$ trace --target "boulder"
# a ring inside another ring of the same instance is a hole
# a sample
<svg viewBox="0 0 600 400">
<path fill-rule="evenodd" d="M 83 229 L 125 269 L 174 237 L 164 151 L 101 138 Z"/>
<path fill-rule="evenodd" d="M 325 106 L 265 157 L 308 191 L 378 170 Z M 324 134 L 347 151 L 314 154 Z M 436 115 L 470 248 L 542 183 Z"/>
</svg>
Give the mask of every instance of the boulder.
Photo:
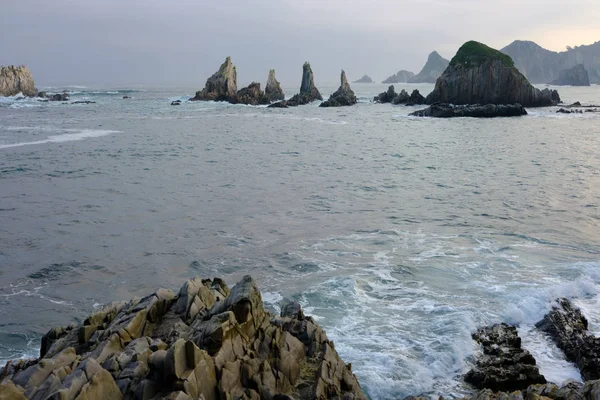
<svg viewBox="0 0 600 400">
<path fill-rule="evenodd" d="M 239 90 L 234 97 L 229 100 L 232 104 L 261 105 L 268 104 L 270 103 L 269 99 L 261 89 L 260 84 L 261 83 L 253 82 L 248 86 Z"/>
<path fill-rule="evenodd" d="M 567 359 L 575 363 L 579 369 L 584 380 L 595 380 L 600 379 L 600 338 L 596 338 L 592 334 L 588 332 L 588 322 L 579 309 L 574 306 L 567 298 L 560 298 L 545 317 L 535 325 L 537 328 L 547 333 L 550 337 L 564 353 Z"/>
<path fill-rule="evenodd" d="M 434 104 L 427 108 L 422 110 L 416 111 L 410 114 L 411 116 L 444 118 L 463 117 L 487 118 L 500 117 L 510 117 L 527 115 L 525 108 L 519 104 L 499 105 L 492 104 L 482 105 L 460 105 L 456 106 L 452 104 L 437 103 L 439 104 Z"/>
<path fill-rule="evenodd" d="M 0 69 L 0 96 L 14 96 L 20 93 L 26 96 L 34 97 L 39 93 L 35 88 L 33 78 L 29 69 L 25 66 L 2 66 Z"/>
<path fill-rule="evenodd" d="M 346 75 L 344 70 L 342 70 L 340 80 L 341 80 L 341 84 L 337 91 L 332 94 L 327 101 L 320 104 L 320 107 L 332 107 L 349 106 L 353 105 L 357 103 L 357 99 L 349 84 L 347 80 Z"/>
<path fill-rule="evenodd" d="M 437 80 L 434 90 L 427 97 L 427 104 L 442 103 L 448 103 L 460 105 L 471 104 L 520 104 L 526 107 L 548 106 L 557 104 L 560 100 L 557 92 L 545 88 L 543 92 L 532 86 L 527 80 L 515 67 L 510 57 L 479 42 L 469 41 L 462 45 L 444 72 Z"/>
<path fill-rule="evenodd" d="M 359 79 L 353 82 L 354 83 L 374 83 L 374 82 L 369 76 L 365 74 Z"/>
<path fill-rule="evenodd" d="M 237 92 L 237 76 L 236 69 L 233 65 L 230 57 L 227 57 L 225 61 L 221 66 L 217 72 L 207 79 L 204 89 L 197 92 L 195 96 L 189 100 L 196 101 L 229 101 L 235 97 Z"/>
<path fill-rule="evenodd" d="M 552 85 L 560 85 L 583 86 L 590 86 L 589 75 L 583 64 L 578 64 L 570 68 L 560 71 L 558 78 L 549 83 Z"/>
<path fill-rule="evenodd" d="M 300 92 L 287 101 L 287 106 L 294 106 L 303 105 L 307 104 L 316 100 L 323 100 L 323 99 L 319 91 L 316 87 L 314 83 L 314 77 L 313 72 L 309 63 L 305 62 L 303 66 L 303 72 L 301 85 Z"/>
<path fill-rule="evenodd" d="M 50 96 L 49 100 L 52 101 L 67 101 L 69 100 L 69 96 L 68 93 L 64 93 L 57 93 Z"/>
<path fill-rule="evenodd" d="M 270 69 L 267 82 L 265 89 L 265 94 L 269 102 L 285 100 L 285 95 L 281 87 L 280 83 L 276 80 L 275 75 L 275 69 Z"/>
<path fill-rule="evenodd" d="M 401 83 L 405 83 L 410 82 L 408 81 L 416 75 L 413 72 L 404 70 L 400 70 L 395 74 L 385 79 L 382 83 L 385 84 Z"/>
<path fill-rule="evenodd" d="M 444 71 L 447 67 L 449 63 L 449 61 L 440 56 L 436 51 L 429 54 L 427 61 L 422 70 L 416 75 L 409 78 L 408 83 L 435 83 L 438 77 L 441 76 Z"/>
<path fill-rule="evenodd" d="M 177 106 L 182 104 L 182 101 L 180 100 L 176 100 L 171 102 L 171 106 Z"/>
</svg>

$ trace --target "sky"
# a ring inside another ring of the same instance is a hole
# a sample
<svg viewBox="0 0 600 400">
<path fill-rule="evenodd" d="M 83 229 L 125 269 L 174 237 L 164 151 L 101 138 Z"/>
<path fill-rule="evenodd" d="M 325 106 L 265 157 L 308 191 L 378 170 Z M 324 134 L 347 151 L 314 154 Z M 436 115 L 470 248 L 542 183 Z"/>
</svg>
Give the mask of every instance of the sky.
<svg viewBox="0 0 600 400">
<path fill-rule="evenodd" d="M 277 78 L 285 85 L 300 85 L 303 61 L 310 61 L 318 85 L 338 82 L 340 70 L 344 68 L 350 81 L 367 74 L 378 82 L 401 69 L 419 72 L 431 51 L 435 50 L 449 60 L 464 41 L 476 40 L 499 49 L 517 39 L 534 41 L 549 50 L 562 51 L 567 47 L 600 41 L 600 0 L 502 0 L 375 0 L 367 1 L 345 0 L 12 0 L 2 0 L 0 7 L 0 65 L 24 64 L 29 66 L 38 87 L 45 85 L 95 85 L 116 86 L 139 85 L 191 87 L 200 90 L 210 75 L 216 71 L 226 56 L 230 56 L 237 69 L 239 87 L 255 81 L 265 84 L 269 69 L 275 67 Z"/>
</svg>

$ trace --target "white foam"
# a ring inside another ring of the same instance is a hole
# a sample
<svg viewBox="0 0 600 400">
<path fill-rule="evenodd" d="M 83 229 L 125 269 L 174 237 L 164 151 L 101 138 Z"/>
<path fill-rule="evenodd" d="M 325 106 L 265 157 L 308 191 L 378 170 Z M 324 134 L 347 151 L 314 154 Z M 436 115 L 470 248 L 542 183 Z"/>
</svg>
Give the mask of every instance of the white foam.
<svg viewBox="0 0 600 400">
<path fill-rule="evenodd" d="M 43 140 L 29 142 L 25 142 L 6 144 L 0 144 L 0 149 L 26 146 L 43 144 L 50 143 L 62 143 L 66 142 L 83 140 L 88 138 L 92 138 L 106 136 L 115 133 L 119 133 L 119 131 L 105 130 L 97 130 L 85 129 L 75 133 L 70 133 L 59 135 L 48 136 L 48 138 Z"/>
</svg>

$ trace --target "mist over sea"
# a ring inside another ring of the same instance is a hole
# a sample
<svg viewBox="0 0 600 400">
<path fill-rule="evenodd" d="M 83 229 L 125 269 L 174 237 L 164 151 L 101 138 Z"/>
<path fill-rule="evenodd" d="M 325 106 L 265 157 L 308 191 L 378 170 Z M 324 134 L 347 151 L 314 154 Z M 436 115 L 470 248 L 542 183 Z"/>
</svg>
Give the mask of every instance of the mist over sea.
<svg viewBox="0 0 600 400">
<path fill-rule="evenodd" d="M 325 329 L 343 359 L 351 364 L 366 394 L 374 400 L 422 394 L 456 397 L 467 391 L 460 377 L 468 370 L 478 350 L 470 336 L 477 327 L 496 322 L 518 323 L 524 347 L 532 352 L 546 378 L 557 383 L 582 377 L 549 340 L 532 328 L 559 295 L 573 298 L 590 320 L 591 331 L 600 335 L 600 113 L 557 115 L 557 107 L 530 109 L 528 116 L 502 119 L 426 119 L 407 116 L 423 106 L 411 107 L 373 104 L 369 101 L 388 85 L 352 84 L 360 104 L 329 110 L 314 104 L 285 110 L 200 101 L 171 107 L 170 101 L 192 97 L 192 89 L 138 87 L 134 88 L 47 88 L 47 92 L 72 90 L 71 101 L 90 100 L 96 104 L 41 103 L 34 99 L 0 98 L 0 361 L 37 355 L 40 337 L 54 326 L 80 321 L 105 302 L 146 295 L 159 287 L 178 289 L 189 276 L 222 277 L 231 285 L 247 273 L 258 280 L 266 305 L 276 312 L 283 297 L 296 299 Z M 600 104 L 600 86 L 558 88 L 564 103 Z M 396 84 L 396 90 L 417 88 L 426 96 L 434 85 Z M 338 87 L 319 87 L 325 98 Z M 283 87 L 290 97 L 298 88 Z"/>
</svg>

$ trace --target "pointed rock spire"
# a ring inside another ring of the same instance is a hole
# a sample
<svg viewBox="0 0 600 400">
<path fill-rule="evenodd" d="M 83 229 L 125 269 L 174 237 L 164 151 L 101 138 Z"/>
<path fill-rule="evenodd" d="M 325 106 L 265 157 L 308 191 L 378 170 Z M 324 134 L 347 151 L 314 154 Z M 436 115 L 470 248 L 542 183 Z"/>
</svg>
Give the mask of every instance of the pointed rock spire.
<svg viewBox="0 0 600 400">
<path fill-rule="evenodd" d="M 233 65 L 229 56 L 228 56 L 217 72 L 207 79 L 204 89 L 196 93 L 195 97 L 189 100 L 200 100 L 229 101 L 235 98 L 237 91 L 237 74 L 236 69 Z"/>
<path fill-rule="evenodd" d="M 318 100 L 323 100 L 323 99 L 319 91 L 316 87 L 314 83 L 314 78 L 312 70 L 310 64 L 306 61 L 303 66 L 303 72 L 301 85 L 299 94 L 294 95 L 291 99 L 286 102 L 280 102 L 283 104 L 275 103 L 272 107 L 289 106 L 295 106 L 307 104 L 313 101 Z"/>
<path fill-rule="evenodd" d="M 269 101 L 275 101 L 284 100 L 285 96 L 280 84 L 275 77 L 275 69 L 270 69 L 267 82 L 265 89 L 265 93 Z"/>
<path fill-rule="evenodd" d="M 340 80 L 341 84 L 337 91 L 332 94 L 329 99 L 321 104 L 320 107 L 329 107 L 348 106 L 353 105 L 357 103 L 356 97 L 349 84 L 344 69 L 341 72 Z"/>
</svg>

